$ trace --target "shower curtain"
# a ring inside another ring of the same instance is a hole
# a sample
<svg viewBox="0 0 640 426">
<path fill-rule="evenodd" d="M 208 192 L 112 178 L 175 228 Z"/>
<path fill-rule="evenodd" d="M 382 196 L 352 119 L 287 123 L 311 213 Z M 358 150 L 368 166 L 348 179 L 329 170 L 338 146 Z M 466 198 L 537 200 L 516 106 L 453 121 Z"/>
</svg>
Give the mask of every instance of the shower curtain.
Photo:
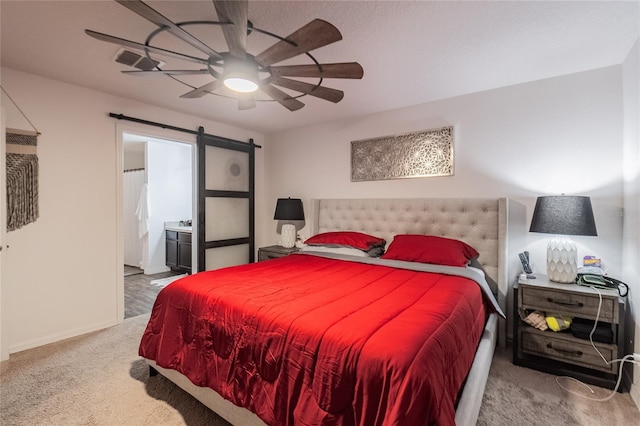
<svg viewBox="0 0 640 426">
<path fill-rule="evenodd" d="M 124 264 L 144 269 L 143 259 L 144 247 L 144 240 L 148 237 L 139 235 L 140 222 L 136 214 L 136 210 L 139 202 L 145 181 L 145 172 L 143 169 L 124 171 L 123 182 L 123 201 L 124 233 Z"/>
</svg>

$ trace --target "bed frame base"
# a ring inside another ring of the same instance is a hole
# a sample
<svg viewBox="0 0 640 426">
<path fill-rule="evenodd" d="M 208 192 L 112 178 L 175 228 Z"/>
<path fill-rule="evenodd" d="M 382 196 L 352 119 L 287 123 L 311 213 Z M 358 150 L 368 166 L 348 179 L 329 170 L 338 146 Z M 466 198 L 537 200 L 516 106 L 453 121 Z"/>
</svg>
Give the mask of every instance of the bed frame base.
<svg viewBox="0 0 640 426">
<path fill-rule="evenodd" d="M 498 329 L 498 314 L 492 313 L 489 317 L 479 344 L 474 361 L 467 377 L 465 385 L 457 406 L 456 411 L 455 422 L 457 426 L 471 426 L 476 425 L 480 410 L 486 384 L 490 370 L 497 341 Z"/>
<path fill-rule="evenodd" d="M 255 414 L 244 408 L 235 405 L 221 396 L 216 392 L 210 388 L 196 386 L 185 376 L 174 370 L 166 369 L 156 365 L 154 360 L 144 359 L 150 365 L 150 371 L 156 371 L 185 391 L 228 422 L 237 426 L 266 426 L 266 424 Z"/>
</svg>

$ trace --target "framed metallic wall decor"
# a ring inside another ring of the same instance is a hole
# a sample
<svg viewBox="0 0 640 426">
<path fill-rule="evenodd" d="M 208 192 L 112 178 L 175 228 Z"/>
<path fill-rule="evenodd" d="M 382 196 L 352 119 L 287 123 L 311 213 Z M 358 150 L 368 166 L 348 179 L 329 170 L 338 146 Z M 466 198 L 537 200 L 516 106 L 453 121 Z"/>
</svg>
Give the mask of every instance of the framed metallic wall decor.
<svg viewBox="0 0 640 426">
<path fill-rule="evenodd" d="M 351 181 L 365 181 L 436 176 L 450 176 L 454 174 L 453 163 L 453 126 L 399 135 L 355 141 L 351 141 Z"/>
</svg>

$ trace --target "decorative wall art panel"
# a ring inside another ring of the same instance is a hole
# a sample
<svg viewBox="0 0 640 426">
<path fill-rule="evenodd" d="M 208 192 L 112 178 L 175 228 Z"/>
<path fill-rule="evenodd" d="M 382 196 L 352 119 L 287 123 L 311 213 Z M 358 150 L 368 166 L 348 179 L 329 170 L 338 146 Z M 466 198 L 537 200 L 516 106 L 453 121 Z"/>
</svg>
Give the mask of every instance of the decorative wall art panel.
<svg viewBox="0 0 640 426">
<path fill-rule="evenodd" d="M 436 176 L 450 176 L 454 174 L 453 163 L 453 126 L 399 135 L 355 141 L 351 141 L 351 182 Z"/>
<path fill-rule="evenodd" d="M 39 172 L 39 166 L 37 154 L 37 134 L 29 131 L 6 129 L 6 140 L 7 210 L 7 231 L 11 232 L 37 220 L 39 216 L 38 176 Z"/>
</svg>

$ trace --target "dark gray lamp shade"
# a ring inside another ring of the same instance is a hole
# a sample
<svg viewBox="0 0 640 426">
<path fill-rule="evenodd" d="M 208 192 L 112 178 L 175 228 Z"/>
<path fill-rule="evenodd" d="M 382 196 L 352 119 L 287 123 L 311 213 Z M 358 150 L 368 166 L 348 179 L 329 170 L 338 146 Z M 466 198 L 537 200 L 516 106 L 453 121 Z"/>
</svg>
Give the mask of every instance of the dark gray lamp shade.
<svg viewBox="0 0 640 426">
<path fill-rule="evenodd" d="M 530 227 L 530 232 L 566 235 L 597 236 L 596 227 L 590 198 L 585 196 L 548 196 L 538 197 L 536 203 Z"/>
<path fill-rule="evenodd" d="M 301 199 L 283 198 L 279 198 L 277 201 L 274 217 L 275 220 L 304 220 L 304 214 L 303 205 Z"/>
</svg>

